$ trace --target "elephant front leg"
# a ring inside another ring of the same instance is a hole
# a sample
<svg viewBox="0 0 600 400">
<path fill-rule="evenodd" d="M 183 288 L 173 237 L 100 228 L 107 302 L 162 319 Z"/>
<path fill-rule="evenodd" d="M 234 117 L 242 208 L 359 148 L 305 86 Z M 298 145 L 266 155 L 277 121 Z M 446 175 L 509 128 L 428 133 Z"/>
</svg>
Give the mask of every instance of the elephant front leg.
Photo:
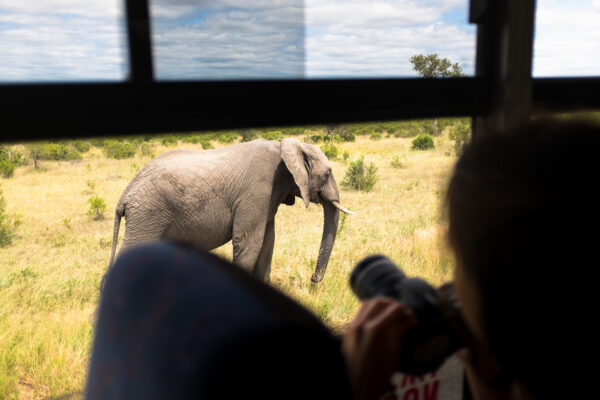
<svg viewBox="0 0 600 400">
<path fill-rule="evenodd" d="M 251 230 L 247 230 L 242 228 L 236 228 L 234 223 L 234 230 L 232 239 L 233 249 L 233 263 L 241 267 L 248 272 L 255 274 L 255 268 L 262 249 L 263 241 L 265 234 L 265 225 L 256 227 Z"/>
<path fill-rule="evenodd" d="M 270 221 L 265 228 L 265 232 L 262 247 L 256 265 L 254 269 L 254 276 L 267 282 L 269 281 L 270 273 L 275 237 L 274 221 Z"/>
</svg>

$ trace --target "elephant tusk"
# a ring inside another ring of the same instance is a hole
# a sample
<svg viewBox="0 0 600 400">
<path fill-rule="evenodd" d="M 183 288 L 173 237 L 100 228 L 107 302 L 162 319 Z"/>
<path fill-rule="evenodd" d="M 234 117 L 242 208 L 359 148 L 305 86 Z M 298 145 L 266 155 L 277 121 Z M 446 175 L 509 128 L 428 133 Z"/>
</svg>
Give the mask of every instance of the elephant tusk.
<svg viewBox="0 0 600 400">
<path fill-rule="evenodd" d="M 339 202 L 333 200 L 332 205 L 341 211 L 347 214 L 354 215 L 355 213 L 349 210 L 348 210 L 339 204 Z"/>
</svg>

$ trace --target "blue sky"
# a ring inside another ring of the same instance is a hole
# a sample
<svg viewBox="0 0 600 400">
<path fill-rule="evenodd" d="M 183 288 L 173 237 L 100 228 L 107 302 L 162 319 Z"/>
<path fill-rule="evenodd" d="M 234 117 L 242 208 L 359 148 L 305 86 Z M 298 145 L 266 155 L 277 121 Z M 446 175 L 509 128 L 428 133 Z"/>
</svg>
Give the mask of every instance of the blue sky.
<svg viewBox="0 0 600 400">
<path fill-rule="evenodd" d="M 473 74 L 475 51 L 475 27 L 467 23 L 468 0 L 155 0 L 151 0 L 156 75 L 158 79 L 190 79 L 362 77 L 415 76 L 408 60 L 414 54 L 437 53 L 461 64 L 467 74 Z M 122 0 L 40 0 L 31 2 L 0 0 L 0 81 L 116 81 L 125 79 L 128 67 Z M 536 40 L 534 51 L 534 76 L 576 75 L 600 75 L 600 0 L 578 0 L 574 1 L 538 0 Z"/>
</svg>

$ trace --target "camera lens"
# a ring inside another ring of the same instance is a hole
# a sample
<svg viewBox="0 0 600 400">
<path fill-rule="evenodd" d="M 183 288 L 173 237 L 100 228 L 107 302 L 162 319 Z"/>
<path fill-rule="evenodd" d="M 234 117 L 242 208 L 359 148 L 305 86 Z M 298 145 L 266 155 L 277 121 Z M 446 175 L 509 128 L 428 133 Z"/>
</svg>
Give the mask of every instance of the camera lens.
<svg viewBox="0 0 600 400">
<path fill-rule="evenodd" d="M 401 283 L 406 277 L 404 273 L 390 260 L 386 257 L 381 255 L 374 255 L 366 258 L 359 263 L 352 272 L 350 279 L 350 284 L 352 289 L 359 299 L 364 300 L 376 296 L 384 296 L 400 298 Z"/>
</svg>

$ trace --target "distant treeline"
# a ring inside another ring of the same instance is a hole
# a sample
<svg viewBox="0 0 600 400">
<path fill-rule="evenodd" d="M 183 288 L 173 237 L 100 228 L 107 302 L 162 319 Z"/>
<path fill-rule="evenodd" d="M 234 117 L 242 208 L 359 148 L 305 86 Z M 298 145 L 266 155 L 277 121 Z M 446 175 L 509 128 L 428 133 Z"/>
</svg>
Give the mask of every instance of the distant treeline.
<svg viewBox="0 0 600 400">
<path fill-rule="evenodd" d="M 434 120 L 430 119 L 403 121 L 375 122 L 351 124 L 259 128 L 236 130 L 173 133 L 157 135 L 142 135 L 39 142 L 33 142 L 17 146 L 0 145 L 0 176 L 11 177 L 16 167 L 32 163 L 35 168 L 39 168 L 39 161 L 49 160 L 60 161 L 82 160 L 82 154 L 87 152 L 93 147 L 100 148 L 108 158 L 120 159 L 134 157 L 137 153 L 151 157 L 155 156 L 154 148 L 158 144 L 165 146 L 174 146 L 184 143 L 200 144 L 204 149 L 214 148 L 213 142 L 227 144 L 240 141 L 244 142 L 260 138 L 271 140 L 279 140 L 291 136 L 305 135 L 304 141 L 311 143 L 354 141 L 357 135 L 369 135 L 371 139 L 377 140 L 383 137 L 413 137 L 423 134 L 435 135 L 444 132 L 446 127 L 467 122 L 469 118 L 443 118 Z"/>
</svg>

